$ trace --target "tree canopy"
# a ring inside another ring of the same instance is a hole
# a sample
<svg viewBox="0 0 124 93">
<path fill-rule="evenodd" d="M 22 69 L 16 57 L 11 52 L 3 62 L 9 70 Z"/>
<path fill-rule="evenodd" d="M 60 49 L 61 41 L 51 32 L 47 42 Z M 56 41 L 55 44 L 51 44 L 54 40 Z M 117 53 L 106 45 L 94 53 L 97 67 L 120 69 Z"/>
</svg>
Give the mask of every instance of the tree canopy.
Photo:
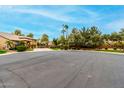
<svg viewBox="0 0 124 93">
<path fill-rule="evenodd" d="M 57 38 L 59 39 L 53 39 L 54 44 L 57 46 L 63 47 L 64 48 L 68 46 L 68 48 L 80 48 L 78 49 L 85 48 L 97 48 L 106 47 L 104 48 L 110 47 L 115 49 L 116 48 L 123 48 L 124 50 L 124 29 L 121 29 L 121 30 L 117 32 L 113 32 L 109 34 L 102 34 L 102 33 L 99 29 L 98 27 L 94 26 L 86 28 L 87 27 L 83 27 L 79 29 L 77 28 L 73 28 L 69 34 L 68 34 L 66 38 L 65 36 L 65 32 L 69 31 L 68 30 L 68 28 L 69 26 L 64 24 L 63 26 L 62 35 Z"/>
<path fill-rule="evenodd" d="M 43 34 L 40 41 L 42 41 L 40 42 L 46 46 L 48 46 L 49 40 L 49 36 L 47 34 Z"/>
<path fill-rule="evenodd" d="M 16 35 L 21 36 L 22 35 L 21 30 L 17 29 L 14 31 L 15 36 Z"/>
<path fill-rule="evenodd" d="M 89 28 L 82 27 L 84 28 L 79 29 L 75 28 L 72 29 L 71 33 L 69 33 L 67 38 L 63 37 L 65 36 L 63 35 L 58 38 L 58 41 L 59 45 L 66 46 L 68 46 L 70 48 L 75 48 L 73 47 L 78 48 L 95 48 L 101 46 L 103 42 L 103 39 L 101 35 L 102 35 L 98 28 L 94 26 L 93 26 Z M 67 27 L 68 29 L 68 26 Z"/>
<path fill-rule="evenodd" d="M 26 36 L 29 37 L 33 38 L 34 36 L 34 34 L 32 33 L 30 33 Z"/>
</svg>

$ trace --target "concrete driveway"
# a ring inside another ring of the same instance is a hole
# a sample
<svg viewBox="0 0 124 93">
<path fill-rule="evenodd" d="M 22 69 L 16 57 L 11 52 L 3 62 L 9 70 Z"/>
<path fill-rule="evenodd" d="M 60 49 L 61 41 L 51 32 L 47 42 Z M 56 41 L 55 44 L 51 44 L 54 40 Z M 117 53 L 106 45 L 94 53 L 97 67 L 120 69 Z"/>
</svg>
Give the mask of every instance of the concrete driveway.
<svg viewBox="0 0 124 93">
<path fill-rule="evenodd" d="M 43 51 L 54 51 L 52 49 L 48 48 L 36 48 L 32 51 L 34 52 Z"/>
<path fill-rule="evenodd" d="M 50 51 L 42 52 L 44 51 L 40 52 L 20 53 L 10 55 L 2 56 L 0 56 L 0 87 L 19 87 L 19 88 L 23 87 L 44 88 L 72 88 L 92 88 L 96 87 L 100 88 L 123 87 L 124 87 L 124 55 L 119 55 L 104 53 L 97 52 L 79 51 Z"/>
</svg>

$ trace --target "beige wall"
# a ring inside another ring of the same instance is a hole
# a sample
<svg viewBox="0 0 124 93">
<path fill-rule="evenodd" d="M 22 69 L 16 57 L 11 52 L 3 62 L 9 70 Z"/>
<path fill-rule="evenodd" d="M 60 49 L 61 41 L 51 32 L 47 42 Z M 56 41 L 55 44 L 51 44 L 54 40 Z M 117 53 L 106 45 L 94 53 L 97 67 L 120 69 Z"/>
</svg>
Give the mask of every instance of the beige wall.
<svg viewBox="0 0 124 93">
<path fill-rule="evenodd" d="M 6 48 L 7 49 L 6 41 L 8 40 L 0 36 L 0 49 L 2 49 Z M 30 43 L 30 45 L 36 48 L 37 46 L 37 42 L 34 40 L 33 39 Z M 15 43 L 15 42 L 14 41 L 14 43 Z"/>
<path fill-rule="evenodd" d="M 0 36 L 0 49 L 3 49 L 5 47 L 7 39 L 4 38 Z"/>
</svg>

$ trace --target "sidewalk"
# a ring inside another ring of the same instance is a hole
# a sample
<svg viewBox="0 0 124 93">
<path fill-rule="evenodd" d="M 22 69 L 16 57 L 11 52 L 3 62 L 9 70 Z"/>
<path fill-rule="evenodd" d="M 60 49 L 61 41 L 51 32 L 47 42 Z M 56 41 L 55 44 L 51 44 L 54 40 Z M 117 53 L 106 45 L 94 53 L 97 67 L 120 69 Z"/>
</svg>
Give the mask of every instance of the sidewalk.
<svg viewBox="0 0 124 93">
<path fill-rule="evenodd" d="M 32 51 L 23 51 L 26 52 L 34 52 L 47 51 L 54 51 L 54 50 L 47 48 L 37 48 Z M 21 53 L 19 52 L 13 51 L 9 52 L 8 52 L 4 54 L 0 54 L 0 56 L 8 55 L 17 53 Z M 22 53 L 24 52 L 20 52 Z"/>
<path fill-rule="evenodd" d="M 19 52 L 8 52 L 4 54 L 0 54 L 0 56 L 8 55 L 17 53 Z"/>
<path fill-rule="evenodd" d="M 44 51 L 54 51 L 52 49 L 48 48 L 37 48 L 35 49 L 31 52 L 35 52 Z"/>
</svg>

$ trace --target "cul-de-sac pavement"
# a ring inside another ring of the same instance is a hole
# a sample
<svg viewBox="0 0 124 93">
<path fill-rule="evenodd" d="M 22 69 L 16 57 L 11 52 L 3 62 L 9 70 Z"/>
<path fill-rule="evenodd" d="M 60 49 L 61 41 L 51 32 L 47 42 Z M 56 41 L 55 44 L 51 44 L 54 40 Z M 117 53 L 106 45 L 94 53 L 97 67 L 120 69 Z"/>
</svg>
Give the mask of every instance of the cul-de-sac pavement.
<svg viewBox="0 0 124 93">
<path fill-rule="evenodd" d="M 40 52 L 27 52 L 19 53 L 8 55 L 0 56 L 0 87 L 15 88 L 19 87 L 20 88 L 30 87 L 35 88 L 95 88 L 93 87 L 102 88 L 109 88 L 124 87 L 124 55 L 120 55 L 104 53 L 97 52 L 83 51 L 50 51 L 42 52 L 44 51 Z"/>
</svg>

